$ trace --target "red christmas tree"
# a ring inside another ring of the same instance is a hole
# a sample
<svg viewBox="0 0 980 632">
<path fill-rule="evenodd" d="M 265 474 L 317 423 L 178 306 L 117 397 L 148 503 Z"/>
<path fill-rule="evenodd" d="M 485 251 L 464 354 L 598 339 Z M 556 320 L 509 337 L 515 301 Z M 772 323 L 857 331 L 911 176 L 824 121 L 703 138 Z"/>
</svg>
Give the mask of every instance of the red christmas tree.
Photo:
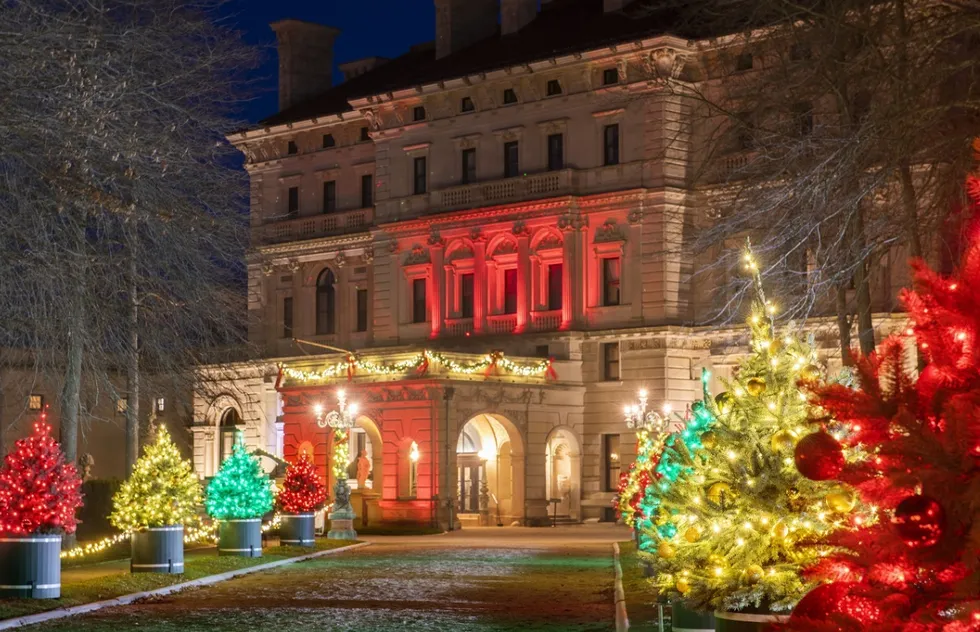
<svg viewBox="0 0 980 632">
<path fill-rule="evenodd" d="M 17 441 L 13 451 L 6 456 L 0 472 L 0 533 L 23 535 L 42 533 L 74 533 L 77 525 L 76 510 L 82 505 L 81 480 L 74 465 L 66 462 L 59 445 L 50 435 L 50 427 L 42 421 L 35 423 L 33 435 Z"/>
<path fill-rule="evenodd" d="M 857 366 L 860 389 L 854 390 L 838 385 L 817 387 L 814 394 L 829 417 L 850 426 L 846 441 L 863 449 L 866 458 L 844 465 L 838 478 L 855 486 L 866 503 L 879 507 L 878 519 L 841 533 L 831 542 L 843 547 L 842 552 L 826 558 L 809 572 L 830 582 L 810 592 L 796 607 L 789 627 L 800 630 L 960 632 L 980 630 L 980 378 L 980 224 L 955 276 L 947 278 L 935 273 L 922 261 L 912 262 L 915 290 L 902 293 L 912 323 L 905 335 L 913 336 L 925 368 L 916 376 L 914 359 L 907 352 L 907 337 L 894 336 L 884 341 L 877 354 L 860 360 Z"/>
<path fill-rule="evenodd" d="M 279 505 L 283 512 L 289 514 L 295 514 L 306 513 L 317 510 L 323 507 L 327 496 L 325 484 L 315 470 L 315 466 L 309 456 L 304 452 L 297 461 L 289 465 L 282 488 L 277 497 Z"/>
</svg>

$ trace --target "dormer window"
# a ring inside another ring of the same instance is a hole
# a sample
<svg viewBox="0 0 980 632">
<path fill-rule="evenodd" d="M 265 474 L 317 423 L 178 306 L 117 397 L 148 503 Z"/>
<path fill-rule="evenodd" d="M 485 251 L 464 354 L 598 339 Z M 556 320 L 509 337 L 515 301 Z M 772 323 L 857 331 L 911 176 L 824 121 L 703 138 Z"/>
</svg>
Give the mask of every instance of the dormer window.
<svg viewBox="0 0 980 632">
<path fill-rule="evenodd" d="M 336 146 L 336 142 L 332 134 L 323 134 L 322 145 L 323 148 L 332 148 Z"/>
<path fill-rule="evenodd" d="M 517 96 L 514 90 L 510 88 L 503 90 L 503 104 L 514 104 L 518 102 Z"/>
<path fill-rule="evenodd" d="M 369 128 L 365 126 L 360 128 L 360 135 L 359 140 L 362 142 L 366 142 L 370 141 Z"/>
<path fill-rule="evenodd" d="M 563 91 L 561 84 L 558 79 L 552 79 L 547 82 L 546 91 L 547 96 L 554 96 L 561 95 Z"/>
<path fill-rule="evenodd" d="M 287 144 L 287 155 L 294 155 L 298 153 L 298 149 L 297 145 L 295 141 L 290 140 Z"/>
<path fill-rule="evenodd" d="M 416 106 L 413 110 L 413 121 L 417 122 L 420 121 L 424 121 L 426 118 L 426 111 L 424 106 Z"/>
<path fill-rule="evenodd" d="M 460 105 L 460 111 L 464 113 L 471 112 L 475 111 L 475 107 L 471 97 L 462 97 Z"/>
<path fill-rule="evenodd" d="M 605 86 L 619 84 L 619 72 L 618 68 L 608 68 L 603 71 L 602 78 L 602 84 Z"/>
</svg>

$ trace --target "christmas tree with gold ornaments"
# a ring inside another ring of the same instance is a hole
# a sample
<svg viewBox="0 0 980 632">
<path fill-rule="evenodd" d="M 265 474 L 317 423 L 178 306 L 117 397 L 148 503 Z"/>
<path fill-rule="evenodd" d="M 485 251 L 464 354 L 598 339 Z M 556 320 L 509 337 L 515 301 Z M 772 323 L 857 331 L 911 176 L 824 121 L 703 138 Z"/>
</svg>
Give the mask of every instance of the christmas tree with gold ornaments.
<svg viewBox="0 0 980 632">
<path fill-rule="evenodd" d="M 758 609 L 777 613 L 789 611 L 810 587 L 799 570 L 830 551 L 817 543 L 824 535 L 870 517 L 862 515 L 853 492 L 841 484 L 805 478 L 797 468 L 794 452 L 798 447 L 820 467 L 843 465 L 845 453 L 825 454 L 822 432 L 810 436 L 811 406 L 798 384 L 819 380 L 822 372 L 810 343 L 791 333 L 777 334 L 773 319 L 774 307 L 765 297 L 758 268 L 750 251 L 744 261 L 752 275 L 756 296 L 749 321 L 751 351 L 711 405 L 715 420 L 709 431 L 701 434 L 699 451 L 687 451 L 681 444 L 673 457 L 680 474 L 658 497 L 652 524 L 670 524 L 673 530 L 647 529 L 656 545 L 649 555 L 657 572 L 654 581 L 660 592 L 680 597 L 690 609 L 705 611 Z"/>
<path fill-rule="evenodd" d="M 202 501 L 201 485 L 189 461 L 182 457 L 179 450 L 172 440 L 165 426 L 160 425 L 155 432 L 155 440 L 146 446 L 142 455 L 137 461 L 129 478 L 124 482 L 113 498 L 114 510 L 110 516 L 110 522 L 123 532 L 139 531 L 151 527 L 157 527 L 194 524 Z"/>
</svg>

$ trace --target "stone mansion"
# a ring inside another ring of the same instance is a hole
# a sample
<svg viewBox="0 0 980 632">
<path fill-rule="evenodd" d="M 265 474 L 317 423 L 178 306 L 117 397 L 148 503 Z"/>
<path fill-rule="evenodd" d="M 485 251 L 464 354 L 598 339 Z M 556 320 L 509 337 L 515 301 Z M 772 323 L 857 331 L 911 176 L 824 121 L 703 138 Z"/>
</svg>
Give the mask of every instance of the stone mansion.
<svg viewBox="0 0 980 632">
<path fill-rule="evenodd" d="M 701 394 L 700 369 L 712 369 L 715 392 L 743 350 L 743 331 L 702 326 L 709 289 L 694 282 L 698 262 L 679 256 L 677 245 L 712 193 L 692 185 L 694 131 L 685 122 L 688 105 L 665 82 L 711 82 L 733 70 L 713 65 L 703 51 L 735 44 L 723 38 L 707 43 L 671 34 L 657 15 L 631 11 L 629 0 L 543 0 L 482 0 L 436 0 L 436 39 L 393 59 L 371 58 L 340 64 L 344 82 L 332 83 L 334 28 L 292 20 L 277 21 L 280 112 L 229 139 L 244 153 L 250 179 L 249 338 L 263 352 L 262 362 L 208 367 L 200 374 L 220 396 L 195 400 L 192 440 L 195 468 L 211 477 L 240 429 L 249 445 L 290 461 L 305 450 L 328 474 L 331 436 L 314 422 L 313 406 L 336 407 L 338 388 L 360 409 L 350 440 L 352 456 L 364 451 L 373 467 L 364 489 L 354 491 L 359 524 L 374 522 L 525 524 L 611 518 L 610 506 L 619 477 L 633 459 L 635 438 L 624 422 L 623 409 L 645 387 L 652 403 L 682 409 Z M 890 312 L 890 289 L 905 282 L 897 272 L 875 308 Z M 823 345 L 834 363 L 834 334 Z"/>
</svg>

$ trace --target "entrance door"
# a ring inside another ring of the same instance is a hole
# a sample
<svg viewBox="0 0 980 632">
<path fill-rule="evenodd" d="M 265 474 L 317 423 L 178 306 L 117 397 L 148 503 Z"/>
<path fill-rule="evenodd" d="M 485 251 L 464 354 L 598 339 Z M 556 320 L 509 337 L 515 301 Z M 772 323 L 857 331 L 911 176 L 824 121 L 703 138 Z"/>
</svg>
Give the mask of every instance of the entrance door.
<svg viewBox="0 0 980 632">
<path fill-rule="evenodd" d="M 481 485 L 481 467 L 478 461 L 475 463 L 465 461 L 461 459 L 458 469 L 459 477 L 459 488 L 458 513 L 475 513 L 479 512 L 479 492 Z"/>
</svg>

